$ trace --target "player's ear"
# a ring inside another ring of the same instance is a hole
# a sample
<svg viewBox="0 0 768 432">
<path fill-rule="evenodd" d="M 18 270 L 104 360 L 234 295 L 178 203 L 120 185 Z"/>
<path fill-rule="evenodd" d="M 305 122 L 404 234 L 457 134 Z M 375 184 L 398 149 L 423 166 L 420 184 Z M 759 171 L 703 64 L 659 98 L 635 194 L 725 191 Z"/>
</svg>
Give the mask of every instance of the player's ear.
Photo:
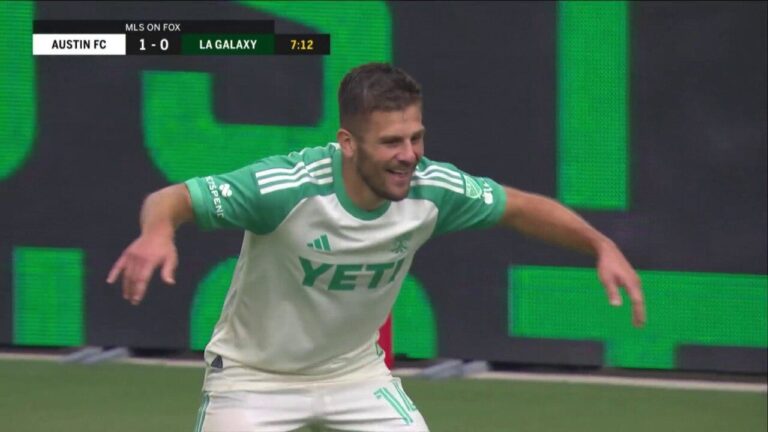
<svg viewBox="0 0 768 432">
<path fill-rule="evenodd" d="M 343 128 L 340 128 L 337 132 L 337 141 L 341 148 L 343 154 L 347 157 L 352 157 L 355 152 L 355 146 L 353 137 L 350 131 Z"/>
</svg>

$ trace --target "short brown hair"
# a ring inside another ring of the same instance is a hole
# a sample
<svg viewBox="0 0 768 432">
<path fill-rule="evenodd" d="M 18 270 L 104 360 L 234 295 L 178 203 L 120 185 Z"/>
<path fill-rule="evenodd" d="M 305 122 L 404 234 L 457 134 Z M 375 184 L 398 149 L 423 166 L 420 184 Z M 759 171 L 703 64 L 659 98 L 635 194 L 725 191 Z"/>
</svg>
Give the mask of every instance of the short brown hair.
<svg viewBox="0 0 768 432">
<path fill-rule="evenodd" d="M 402 110 L 414 104 L 420 104 L 422 100 L 421 87 L 415 80 L 403 70 L 385 63 L 369 63 L 357 67 L 348 72 L 341 82 L 338 95 L 341 127 L 351 130 L 359 125 L 361 119 L 375 111 L 395 111 Z"/>
</svg>

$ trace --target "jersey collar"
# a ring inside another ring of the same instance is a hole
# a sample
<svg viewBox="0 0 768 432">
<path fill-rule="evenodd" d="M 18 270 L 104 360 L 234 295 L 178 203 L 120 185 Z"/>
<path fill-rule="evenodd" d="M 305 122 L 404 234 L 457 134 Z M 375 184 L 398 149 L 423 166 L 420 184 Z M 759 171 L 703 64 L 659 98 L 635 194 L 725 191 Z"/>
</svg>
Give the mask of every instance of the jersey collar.
<svg viewBox="0 0 768 432">
<path fill-rule="evenodd" d="M 337 146 L 332 155 L 334 186 L 335 192 L 338 199 L 343 208 L 350 214 L 355 217 L 362 220 L 372 220 L 376 219 L 385 213 L 392 202 L 386 199 L 380 206 L 373 210 L 369 211 L 362 209 L 355 204 L 348 195 L 344 183 L 342 175 L 342 156 L 341 151 Z"/>
</svg>

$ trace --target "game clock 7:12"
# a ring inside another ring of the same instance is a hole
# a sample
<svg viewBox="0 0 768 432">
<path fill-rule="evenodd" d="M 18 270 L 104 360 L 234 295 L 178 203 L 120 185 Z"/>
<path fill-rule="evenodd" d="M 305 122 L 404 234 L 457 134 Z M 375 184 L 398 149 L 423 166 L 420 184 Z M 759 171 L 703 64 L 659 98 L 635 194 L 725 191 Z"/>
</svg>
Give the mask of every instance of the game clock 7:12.
<svg viewBox="0 0 768 432">
<path fill-rule="evenodd" d="M 308 50 L 314 50 L 314 39 L 291 39 L 291 50 L 297 50 L 301 51 Z"/>
<path fill-rule="evenodd" d="M 280 34 L 275 36 L 275 54 L 330 55 L 330 34 Z"/>
</svg>

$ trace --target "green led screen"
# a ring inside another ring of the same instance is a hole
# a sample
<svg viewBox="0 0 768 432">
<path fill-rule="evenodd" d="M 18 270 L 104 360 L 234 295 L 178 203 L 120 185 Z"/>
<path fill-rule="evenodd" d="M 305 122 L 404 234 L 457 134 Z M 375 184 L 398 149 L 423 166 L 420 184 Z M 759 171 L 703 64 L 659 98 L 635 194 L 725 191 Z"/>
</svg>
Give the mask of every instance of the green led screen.
<svg viewBox="0 0 768 432">
<path fill-rule="evenodd" d="M 393 349 L 396 354 L 404 354 L 412 358 L 432 358 L 437 356 L 437 326 L 435 314 L 426 291 L 417 278 L 409 274 L 404 281 L 392 312 Z"/>
<path fill-rule="evenodd" d="M 564 203 L 578 208 L 604 210 L 626 210 L 630 205 L 629 190 L 628 120 L 629 82 L 629 30 L 628 3 L 621 1 L 558 1 L 557 93 L 558 197 Z"/>
<path fill-rule="evenodd" d="M 318 33 L 332 33 L 332 55 L 323 57 L 322 101 L 311 101 L 322 105 L 321 116 L 317 124 L 288 126 L 277 125 L 229 124 L 218 121 L 213 115 L 212 78 L 210 74 L 191 72 L 143 71 L 143 122 L 148 154 L 170 182 L 181 182 L 192 177 L 230 171 L 264 157 L 299 150 L 304 147 L 324 145 L 334 139 L 339 124 L 336 94 L 343 75 L 354 66 L 372 61 L 389 62 L 392 57 L 391 21 L 387 7 L 383 2 L 270 2 L 242 1 L 241 4 L 308 27 Z"/>
<path fill-rule="evenodd" d="M 682 344 L 734 346 L 762 348 L 768 346 L 768 322 L 766 311 L 768 303 L 768 276 L 760 275 L 640 271 L 648 313 L 646 326 L 640 330 L 630 325 L 630 303 L 625 294 L 623 307 L 615 308 L 608 305 L 607 298 L 594 269 L 517 266 L 509 269 L 509 314 L 508 331 L 511 336 L 604 341 L 606 350 L 605 365 L 615 367 L 646 368 L 675 368 L 675 349 Z"/>
<path fill-rule="evenodd" d="M 13 333 L 13 343 L 20 345 L 72 346 L 82 345 L 85 341 L 84 328 L 84 255 L 81 250 L 75 249 L 16 247 L 13 253 L 13 281 L 14 293 L 13 316 L 14 320 Z"/>
<path fill-rule="evenodd" d="M 330 56 L 33 57 L 29 55 L 33 19 L 113 19 L 120 14 L 115 2 L 0 2 L 0 259 L 0 344 L 68 346 L 87 345 L 203 350 L 219 317 L 231 277 L 243 233 L 236 231 L 200 232 L 188 226 L 178 233 L 179 261 L 176 287 L 168 291 L 155 278 L 144 303 L 137 308 L 123 302 L 119 288 L 102 282 L 117 255 L 136 235 L 140 204 L 149 192 L 190 177 L 230 171 L 260 158 L 334 141 L 338 124 L 335 92 L 343 74 L 351 67 L 371 61 L 389 61 L 411 73 L 423 85 L 427 156 L 515 187 L 557 197 L 620 244 L 628 259 L 641 269 L 682 270 L 686 273 L 642 271 L 648 298 L 649 326 L 639 331 L 631 326 L 628 307 L 610 308 L 593 275 L 570 268 L 585 261 L 536 242 L 526 243 L 496 231 L 477 231 L 433 240 L 419 252 L 392 312 L 394 352 L 416 358 L 451 356 L 513 362 L 543 356 L 514 345 L 518 337 L 600 342 L 594 344 L 554 343 L 558 356 L 582 364 L 593 361 L 596 349 L 604 351 L 606 366 L 681 369 L 680 346 L 745 347 L 748 356 L 766 349 L 765 329 L 765 132 L 764 111 L 765 73 L 748 65 L 765 64 L 764 46 L 751 40 L 765 25 L 750 21 L 752 4 L 715 3 L 694 13 L 681 4 L 654 6 L 653 2 L 455 2 L 438 9 L 424 2 L 146 2 L 139 18 L 218 19 L 275 19 L 277 32 L 318 32 L 332 35 Z M 687 32 L 693 22 L 712 24 L 713 32 Z M 522 264 L 508 276 L 509 262 Z"/>
<path fill-rule="evenodd" d="M 0 2 L 0 26 L 3 30 L 0 34 L 0 93 L 0 120 L 3 124 L 0 128 L 0 181 L 9 177 L 18 169 L 31 152 L 34 142 L 36 123 L 36 101 L 35 66 L 34 58 L 30 55 L 18 55 L 31 51 L 32 20 L 35 8 L 31 2 L 18 2 Z"/>
</svg>

